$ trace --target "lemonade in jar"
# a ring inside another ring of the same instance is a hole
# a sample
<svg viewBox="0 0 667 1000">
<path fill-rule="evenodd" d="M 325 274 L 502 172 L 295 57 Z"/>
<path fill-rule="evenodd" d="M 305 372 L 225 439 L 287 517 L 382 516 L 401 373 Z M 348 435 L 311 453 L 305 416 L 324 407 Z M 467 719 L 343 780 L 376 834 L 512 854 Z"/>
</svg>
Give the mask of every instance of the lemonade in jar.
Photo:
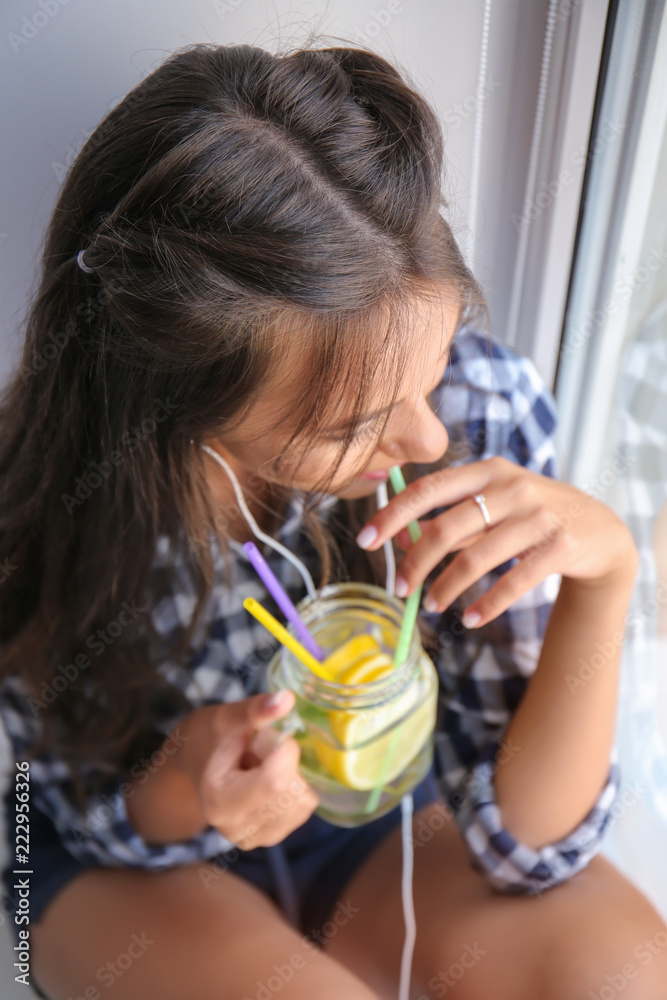
<svg viewBox="0 0 667 1000">
<path fill-rule="evenodd" d="M 372 583 L 331 583 L 297 605 L 298 614 L 324 653 L 333 681 L 317 676 L 283 645 L 267 665 L 266 690 L 291 689 L 295 694 L 295 706 L 288 715 L 274 723 L 275 728 L 290 733 L 300 746 L 299 772 L 317 792 L 320 800 L 315 812 L 333 824 L 345 827 L 359 826 L 392 810 L 426 775 L 433 759 L 433 738 L 437 707 L 438 676 L 432 661 L 422 648 L 418 629 L 414 627 L 407 654 L 400 666 L 392 666 L 405 608 L 403 602 Z"/>
</svg>

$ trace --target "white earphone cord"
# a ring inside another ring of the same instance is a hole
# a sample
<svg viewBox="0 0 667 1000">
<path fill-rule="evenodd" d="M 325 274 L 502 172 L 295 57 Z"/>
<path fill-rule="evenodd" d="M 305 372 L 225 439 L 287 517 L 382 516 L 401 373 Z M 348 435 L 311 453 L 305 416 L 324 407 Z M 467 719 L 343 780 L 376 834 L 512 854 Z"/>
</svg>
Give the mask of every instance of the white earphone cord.
<svg viewBox="0 0 667 1000">
<path fill-rule="evenodd" d="M 406 794 L 401 798 L 403 863 L 402 878 L 402 900 L 406 933 L 401 964 L 398 1000 L 409 1000 L 409 995 L 412 958 L 416 936 L 416 927 L 412 886 L 413 862 L 412 818 L 413 812 L 413 794 Z M 260 530 L 247 505 L 237 479 L 229 465 L 220 455 L 207 445 L 201 444 L 202 448 L 218 461 L 230 477 L 239 506 L 255 536 L 283 555 L 294 565 L 301 574 L 311 597 L 315 595 L 316 591 L 311 575 L 303 563 L 283 545 Z M 389 594 L 394 595 L 395 571 L 395 561 L 391 539 L 384 543 L 386 566 L 386 589 Z M 377 486 L 376 493 L 378 508 L 386 506 L 388 502 L 386 482 L 382 482 Z"/>
<path fill-rule="evenodd" d="M 220 455 L 207 445 L 202 444 L 201 447 L 205 450 L 221 464 L 228 474 L 231 480 L 239 506 L 255 536 L 279 552 L 293 564 L 303 577 L 310 597 L 314 597 L 316 590 L 311 575 L 303 563 L 291 552 L 279 542 L 261 531 L 248 508 L 239 483 L 235 475 L 229 465 Z"/>
<path fill-rule="evenodd" d="M 402 872 L 402 903 L 406 931 L 401 962 L 398 1000 L 409 1000 L 412 959 L 416 937 L 416 925 L 413 896 L 413 844 L 412 831 L 413 797 L 409 792 L 401 798 L 403 863 Z M 396 568 L 391 539 L 384 543 L 386 566 L 386 591 L 393 596 Z M 388 501 L 387 487 L 385 482 L 381 482 L 376 489 L 377 504 L 379 509 L 387 505 Z"/>
</svg>

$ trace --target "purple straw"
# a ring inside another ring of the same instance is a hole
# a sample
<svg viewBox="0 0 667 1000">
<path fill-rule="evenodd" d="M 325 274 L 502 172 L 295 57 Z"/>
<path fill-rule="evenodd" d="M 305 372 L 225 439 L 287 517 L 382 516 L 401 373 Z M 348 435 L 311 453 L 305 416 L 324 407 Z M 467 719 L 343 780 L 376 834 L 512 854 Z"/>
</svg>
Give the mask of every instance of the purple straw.
<svg viewBox="0 0 667 1000">
<path fill-rule="evenodd" d="M 284 615 L 295 627 L 299 640 L 312 655 L 320 662 L 325 659 L 325 654 L 311 635 L 302 621 L 293 603 L 262 556 L 254 542 L 249 541 L 243 544 L 243 548 L 253 566 Z"/>
</svg>

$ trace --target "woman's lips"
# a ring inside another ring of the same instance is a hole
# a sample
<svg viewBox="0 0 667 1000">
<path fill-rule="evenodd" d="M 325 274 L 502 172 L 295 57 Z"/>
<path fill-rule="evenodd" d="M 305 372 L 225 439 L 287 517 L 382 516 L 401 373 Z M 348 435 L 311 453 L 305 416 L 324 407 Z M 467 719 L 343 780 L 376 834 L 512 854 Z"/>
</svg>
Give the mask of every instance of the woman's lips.
<svg viewBox="0 0 667 1000">
<path fill-rule="evenodd" d="M 374 480 L 387 480 L 389 477 L 389 469 L 384 469 L 386 470 L 367 471 L 360 476 L 359 479 Z M 406 462 L 396 463 L 397 467 L 402 467 Z"/>
<path fill-rule="evenodd" d="M 371 472 L 365 472 L 358 478 L 366 480 L 388 480 L 388 471 L 382 470 Z"/>
</svg>

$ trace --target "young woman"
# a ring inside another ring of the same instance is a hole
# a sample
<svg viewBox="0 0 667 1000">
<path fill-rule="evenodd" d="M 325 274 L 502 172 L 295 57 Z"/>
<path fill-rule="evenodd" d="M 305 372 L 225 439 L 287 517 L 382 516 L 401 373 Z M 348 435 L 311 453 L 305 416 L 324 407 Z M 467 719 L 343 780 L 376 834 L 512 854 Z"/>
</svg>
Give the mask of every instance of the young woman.
<svg viewBox="0 0 667 1000">
<path fill-rule="evenodd" d="M 39 287 L 28 314 L 22 362 L 2 401 L 0 552 L 7 560 L 0 609 L 3 718 L 16 762 L 4 800 L 9 860 L 4 872 L 5 908 L 36 987 L 47 997 L 179 998 L 395 998 L 402 945 L 400 809 L 353 830 L 332 826 L 314 814 L 318 797 L 299 775 L 299 747 L 293 738 L 277 744 L 272 726 L 295 702 L 291 691 L 266 702 L 264 670 L 277 645 L 241 606 L 248 592 L 279 614 L 245 557 L 241 542 L 253 537 L 233 490 L 235 477 L 258 524 L 302 559 L 321 587 L 331 578 L 385 582 L 384 542 L 392 538 L 403 551 L 395 590 L 403 597 L 425 582 L 420 626 L 441 680 L 434 766 L 414 794 L 416 944 L 412 995 L 557 1000 L 600 996 L 623 976 L 625 1000 L 665 997 L 664 923 L 646 898 L 598 852 L 620 785 L 613 743 L 621 633 L 638 563 L 630 533 L 609 508 L 556 478 L 554 400 L 532 363 L 475 328 L 484 302 L 442 214 L 442 137 L 433 111 L 391 65 L 371 52 L 351 48 L 305 49 L 278 56 L 250 46 L 195 45 L 172 55 L 107 115 L 82 149 L 66 180 L 47 232 Z M 403 465 L 409 488 L 379 511 L 374 490 L 391 465 Z M 296 603 L 307 591 L 292 564 L 265 545 L 263 553 Z M 29 903 L 16 869 L 29 825 Z M 424 537 L 412 545 L 405 526 L 420 517 Z"/>
</svg>

